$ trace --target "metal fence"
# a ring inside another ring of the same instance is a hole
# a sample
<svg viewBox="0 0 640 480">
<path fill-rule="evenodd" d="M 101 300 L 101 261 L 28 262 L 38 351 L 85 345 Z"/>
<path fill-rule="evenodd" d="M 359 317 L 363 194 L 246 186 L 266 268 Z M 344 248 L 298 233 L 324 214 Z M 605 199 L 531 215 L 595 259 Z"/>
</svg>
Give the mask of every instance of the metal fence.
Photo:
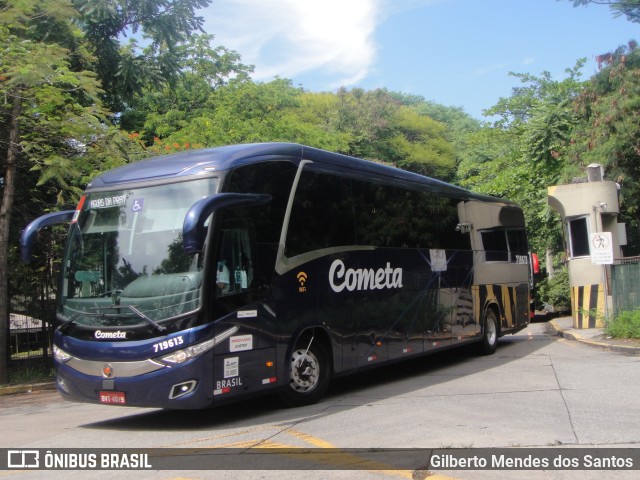
<svg viewBox="0 0 640 480">
<path fill-rule="evenodd" d="M 611 267 L 611 292 L 613 300 L 613 315 L 616 316 L 621 312 L 640 308 L 640 257 L 630 257 L 617 260 Z"/>
<path fill-rule="evenodd" d="M 50 260 L 54 256 L 47 254 L 53 247 L 46 242 L 41 247 L 39 258 L 32 266 L 25 266 L 12 257 L 10 261 L 8 285 L 8 308 L 0 311 L 7 311 L 6 330 L 2 333 L 8 341 L 7 358 L 1 359 L 7 366 L 10 384 L 50 377 L 53 371 L 52 352 L 52 338 L 55 327 L 55 300 L 58 271 L 56 263 Z"/>
</svg>

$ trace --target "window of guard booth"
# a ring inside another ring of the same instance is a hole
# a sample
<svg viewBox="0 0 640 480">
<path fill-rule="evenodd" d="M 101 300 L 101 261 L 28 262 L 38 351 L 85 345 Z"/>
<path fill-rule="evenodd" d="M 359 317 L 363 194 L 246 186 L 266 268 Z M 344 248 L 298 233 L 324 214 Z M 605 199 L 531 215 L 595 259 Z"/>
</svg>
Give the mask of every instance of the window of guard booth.
<svg viewBox="0 0 640 480">
<path fill-rule="evenodd" d="M 589 240 L 587 217 L 580 217 L 568 221 L 569 241 L 570 254 L 571 258 L 585 257 L 590 255 Z"/>
<path fill-rule="evenodd" d="M 222 231 L 220 251 L 216 266 L 216 282 L 218 294 L 224 296 L 237 294 L 245 292 L 252 287 L 254 276 L 254 258 L 250 233 L 246 228 L 223 228 Z"/>
</svg>

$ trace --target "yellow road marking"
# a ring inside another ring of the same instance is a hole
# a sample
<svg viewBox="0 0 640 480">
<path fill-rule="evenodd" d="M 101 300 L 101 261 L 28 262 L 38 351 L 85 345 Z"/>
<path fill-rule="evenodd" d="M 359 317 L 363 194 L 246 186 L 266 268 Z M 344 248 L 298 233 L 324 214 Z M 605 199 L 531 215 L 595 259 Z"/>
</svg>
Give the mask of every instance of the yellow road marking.
<svg viewBox="0 0 640 480">
<path fill-rule="evenodd" d="M 312 460 L 318 463 L 349 469 L 356 465 L 359 469 L 375 473 L 396 477 L 410 479 L 416 478 L 413 471 L 389 469 L 389 465 L 371 460 L 367 460 L 356 454 L 347 452 L 334 451 L 323 455 L 321 451 L 313 455 Z M 180 455 L 189 450 L 199 451 L 203 448 L 256 449 L 303 449 L 307 447 L 261 439 L 250 439 L 252 440 L 224 443 L 216 443 L 201 447 L 193 447 L 189 449 L 181 449 Z M 288 435 L 307 444 L 319 449 L 326 449 L 341 450 L 341 448 L 325 440 L 293 428 L 288 428 L 279 433 Z M 276 426 L 265 426 L 253 429 L 247 429 L 237 432 L 229 433 L 203 439 L 191 440 L 183 444 L 190 444 L 199 443 L 205 441 L 212 441 L 235 437 L 242 435 L 253 434 L 266 430 L 280 429 Z M 454 480 L 456 479 L 425 471 L 423 478 L 429 480 Z M 310 461 L 309 453 L 296 453 L 292 451 L 285 454 L 287 457 Z"/>
</svg>

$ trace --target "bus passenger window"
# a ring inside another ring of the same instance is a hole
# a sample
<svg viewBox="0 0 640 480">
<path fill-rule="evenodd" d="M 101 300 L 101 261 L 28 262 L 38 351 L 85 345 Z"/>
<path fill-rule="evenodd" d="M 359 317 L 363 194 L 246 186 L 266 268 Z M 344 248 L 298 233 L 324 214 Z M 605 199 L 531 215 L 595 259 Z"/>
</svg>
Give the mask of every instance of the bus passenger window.
<svg viewBox="0 0 640 480">
<path fill-rule="evenodd" d="M 506 232 L 503 230 L 489 230 L 481 232 L 483 247 L 485 254 L 485 260 L 488 262 L 507 262 L 509 259 Z"/>
<path fill-rule="evenodd" d="M 218 289 L 219 295 L 230 295 L 245 292 L 250 288 L 252 283 L 254 274 L 253 269 L 253 257 L 249 232 L 244 229 L 223 229 L 220 252 L 216 266 L 216 282 Z"/>
</svg>

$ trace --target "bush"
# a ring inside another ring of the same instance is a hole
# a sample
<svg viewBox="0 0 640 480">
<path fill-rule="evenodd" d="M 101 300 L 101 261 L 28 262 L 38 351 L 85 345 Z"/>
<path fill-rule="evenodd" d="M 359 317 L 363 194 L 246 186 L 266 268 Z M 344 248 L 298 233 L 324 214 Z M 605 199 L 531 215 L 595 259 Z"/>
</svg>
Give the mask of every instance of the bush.
<svg viewBox="0 0 640 480">
<path fill-rule="evenodd" d="M 624 311 L 619 314 L 605 325 L 605 333 L 609 336 L 617 338 L 631 338 L 640 339 L 640 309 L 637 309 L 629 311 Z"/>
<path fill-rule="evenodd" d="M 547 278 L 539 282 L 536 286 L 536 290 L 537 300 L 542 304 L 551 305 L 554 311 L 569 311 L 571 308 L 571 303 L 568 270 L 562 267 L 551 279 Z"/>
</svg>

